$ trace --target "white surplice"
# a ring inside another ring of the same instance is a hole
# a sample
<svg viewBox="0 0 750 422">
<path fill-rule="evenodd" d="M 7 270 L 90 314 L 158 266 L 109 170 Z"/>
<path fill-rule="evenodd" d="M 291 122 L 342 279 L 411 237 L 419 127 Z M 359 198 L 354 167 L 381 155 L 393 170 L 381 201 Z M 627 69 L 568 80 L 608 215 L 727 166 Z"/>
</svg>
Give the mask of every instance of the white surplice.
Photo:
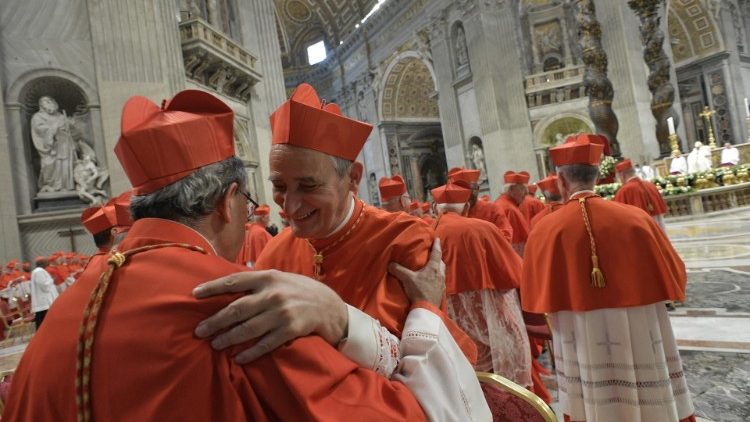
<svg viewBox="0 0 750 422">
<path fill-rule="evenodd" d="M 549 314 L 553 332 L 560 408 L 573 421 L 677 421 L 688 417 L 694 413 L 679 354 L 664 301 L 649 305 L 623 308 L 594 310 L 585 312 L 562 311 Z"/>
</svg>

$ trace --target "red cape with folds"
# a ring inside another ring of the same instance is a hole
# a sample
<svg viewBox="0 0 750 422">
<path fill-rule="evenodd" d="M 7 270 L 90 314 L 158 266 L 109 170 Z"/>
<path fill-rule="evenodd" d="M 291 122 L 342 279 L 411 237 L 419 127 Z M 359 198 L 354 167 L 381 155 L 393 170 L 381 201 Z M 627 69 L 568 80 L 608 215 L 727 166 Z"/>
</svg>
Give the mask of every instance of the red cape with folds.
<svg viewBox="0 0 750 422">
<path fill-rule="evenodd" d="M 519 207 L 519 209 L 526 219 L 527 223 L 530 225 L 531 221 L 535 215 L 544 210 L 545 204 L 541 201 L 535 197 L 531 195 L 526 195 L 523 201 Z"/>
<path fill-rule="evenodd" d="M 543 209 L 533 217 L 530 223 L 529 228 L 530 226 L 530 231 L 537 225 L 540 220 L 551 213 L 555 211 L 563 205 L 559 202 L 551 202 L 544 205 L 544 209 Z"/>
<path fill-rule="evenodd" d="M 267 244 L 273 237 L 268 233 L 263 225 L 258 223 L 247 223 L 245 226 L 245 233 L 244 242 L 242 247 L 235 262 L 244 266 L 249 261 L 255 263 L 263 250 Z"/>
<path fill-rule="evenodd" d="M 494 203 L 478 200 L 469 211 L 468 216 L 472 218 L 480 219 L 491 223 L 499 229 L 503 237 L 509 241 L 512 241 L 514 230 L 505 214 L 504 210 Z"/>
<path fill-rule="evenodd" d="M 617 192 L 614 198 L 614 201 L 638 207 L 653 216 L 666 214 L 667 210 L 667 206 L 663 198 L 653 183 L 644 181 L 637 177 L 634 177 L 626 182 Z"/>
<path fill-rule="evenodd" d="M 564 310 L 587 311 L 596 309 L 640 306 L 666 300 L 684 301 L 686 278 L 685 266 L 661 228 L 645 213 L 637 208 L 605 200 L 594 196 L 585 201 L 597 248 L 600 268 L 606 280 L 604 288 L 591 287 L 592 264 L 590 243 L 579 202 L 573 199 L 537 223 L 528 240 L 525 251 L 521 289 L 522 309 L 528 312 L 546 313 Z"/>
<path fill-rule="evenodd" d="M 513 230 L 513 237 L 511 243 L 516 244 L 525 243 L 528 237 L 529 232 L 528 223 L 526 219 L 519 209 L 519 208 L 512 199 L 505 194 L 503 194 L 496 199 L 495 204 L 503 210 Z"/>
<path fill-rule="evenodd" d="M 477 219 L 465 217 L 452 213 L 446 213 L 439 218 L 435 231 L 436 236 L 440 238 L 444 261 L 446 265 L 446 292 L 448 296 L 468 291 L 487 289 L 507 290 L 519 287 L 522 261 L 507 240 L 501 236 L 491 223 Z"/>
<path fill-rule="evenodd" d="M 200 300 L 192 297 L 192 290 L 200 283 L 247 269 L 214 255 L 212 247 L 201 235 L 185 226 L 162 219 L 142 219 L 135 222 L 127 237 L 117 249 L 124 251 L 143 246 L 175 242 L 202 247 L 206 254 L 177 247 L 160 248 L 132 255 L 114 274 L 99 319 L 92 361 L 93 421 L 237 421 L 241 420 L 268 421 L 332 420 L 350 417 L 364 421 L 379 420 L 421 421 L 425 419 L 422 409 L 406 386 L 359 367 L 318 336 L 306 336 L 290 342 L 247 365 L 236 365 L 232 355 L 249 345 L 245 344 L 223 351 L 214 351 L 209 342 L 195 337 L 194 330 L 198 323 L 231 303 L 238 295 L 222 295 Z M 90 264 L 80 278 L 56 300 L 25 352 L 15 373 L 2 420 L 15 421 L 76 421 L 76 348 L 83 311 L 98 278 L 105 269 L 104 259 Z"/>
<path fill-rule="evenodd" d="M 392 213 L 363 204 L 361 200 L 356 200 L 353 216 L 343 229 L 331 238 L 310 241 L 318 251 L 338 241 L 340 236 L 348 232 L 360 213 L 364 213 L 356 228 L 329 250 L 325 252 L 320 280 L 337 292 L 344 301 L 377 319 L 392 333 L 400 337 L 410 306 L 409 301 L 399 280 L 388 273 L 388 263 L 395 262 L 413 270 L 421 269 L 427 262 L 434 237 L 433 229 L 422 220 L 401 212 Z M 295 237 L 290 230 L 285 230 L 270 241 L 256 263 L 256 270 L 275 269 L 314 277 L 313 250 L 307 240 Z M 472 341 L 454 324 L 445 318 L 448 327 L 458 344 L 472 363 L 476 362 L 476 348 Z"/>
</svg>

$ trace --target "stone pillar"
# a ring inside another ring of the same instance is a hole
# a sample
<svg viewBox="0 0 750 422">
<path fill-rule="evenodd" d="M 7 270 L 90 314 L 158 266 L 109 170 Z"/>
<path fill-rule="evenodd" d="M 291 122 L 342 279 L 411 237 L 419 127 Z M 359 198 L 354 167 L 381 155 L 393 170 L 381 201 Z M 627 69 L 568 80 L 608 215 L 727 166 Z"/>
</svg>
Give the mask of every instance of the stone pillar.
<svg viewBox="0 0 750 422">
<path fill-rule="evenodd" d="M 238 0 L 237 9 L 239 15 L 241 42 L 250 52 L 258 56 L 258 66 L 263 76 L 262 81 L 256 84 L 253 88 L 250 107 L 254 117 L 255 137 L 259 154 L 260 169 L 259 182 L 262 187 L 262 200 L 276 207 L 272 202 L 271 184 L 266 180 L 270 172 L 268 157 L 270 152 L 271 140 L 270 116 L 273 111 L 286 100 L 286 95 L 280 49 L 275 21 L 275 12 L 273 0 Z M 276 219 L 276 213 L 272 213 L 272 219 Z"/>
<path fill-rule="evenodd" d="M 136 0 L 128 2 L 117 0 L 87 0 L 96 69 L 96 76 L 100 99 L 102 123 L 107 156 L 105 165 L 109 168 L 112 193 L 117 194 L 131 187 L 114 154 L 114 147 L 119 137 L 122 107 L 129 97 L 143 94 L 159 105 L 163 99 L 170 98 L 177 91 L 183 89 L 185 84 L 177 18 L 178 8 L 174 0 Z"/>
<path fill-rule="evenodd" d="M 722 33 L 726 50 L 729 54 L 725 66 L 726 87 L 735 87 L 735 89 L 728 89 L 726 93 L 728 102 L 727 108 L 729 112 L 732 138 L 733 143 L 743 143 L 748 141 L 747 119 L 744 102 L 745 96 L 750 96 L 750 91 L 742 96 L 743 87 L 747 85 L 743 79 L 742 73 L 742 65 L 739 54 L 738 43 L 742 41 L 742 18 L 740 9 L 731 2 L 721 2 L 717 4 L 720 8 L 717 24 Z M 717 147 L 723 147 L 723 140 L 721 144 L 717 133 Z M 750 29 L 745 27 L 746 31 Z"/>
<path fill-rule="evenodd" d="M 2 94 L 0 96 L 0 196 L 2 196 L 2 200 L 0 200 L 0 262 L 5 262 L 14 259 L 22 259 L 19 229 L 16 217 L 16 201 L 11 162 L 11 153 L 5 119 L 5 105 Z M 0 83 L 0 93 L 4 91 L 1 81 Z"/>
<path fill-rule="evenodd" d="M 458 103 L 458 98 L 454 87 L 453 66 L 450 37 L 450 32 L 446 17 L 445 10 L 433 16 L 430 26 L 430 47 L 436 79 L 436 89 L 438 93 L 438 104 L 445 151 L 448 167 L 464 166 L 464 136 L 462 132 Z"/>
<path fill-rule="evenodd" d="M 408 157 L 411 170 L 411 185 L 413 193 L 412 199 L 417 200 L 421 202 L 424 200 L 422 196 L 423 195 L 424 187 L 422 181 L 422 177 L 419 165 L 419 156 L 415 155 L 411 155 Z"/>
<path fill-rule="evenodd" d="M 520 165 L 532 174 L 532 178 L 538 177 L 535 161 L 532 133 L 524 91 L 524 78 L 517 39 L 518 12 L 514 2 L 490 0 L 478 3 L 467 2 L 462 11 L 469 49 L 469 55 L 483 138 L 490 187 L 493 197 L 500 194 L 503 185 L 502 174 L 508 170 L 525 170 Z M 489 52 L 505 52 L 505 54 L 493 54 Z"/>
<path fill-rule="evenodd" d="M 578 30 L 578 40 L 582 53 L 582 57 L 585 67 L 583 82 L 589 101 L 588 108 L 589 114 L 595 126 L 596 132 L 607 137 L 609 141 L 610 150 L 609 154 L 617 157 L 621 155 L 617 135 L 619 127 L 619 122 L 612 108 L 612 102 L 615 92 L 612 84 L 607 75 L 608 63 L 608 56 L 602 46 L 601 38 L 602 32 L 602 25 L 598 22 L 595 7 L 594 0 L 573 0 Z M 609 31 L 610 27 L 604 26 Z"/>
<path fill-rule="evenodd" d="M 656 130 L 655 134 L 658 142 L 661 157 L 669 156 L 671 152 L 667 119 L 671 117 L 674 122 L 674 126 L 678 127 L 680 120 L 672 107 L 675 97 L 675 90 L 670 81 L 670 73 L 671 63 L 662 46 L 664 41 L 665 35 L 661 28 L 660 22 L 661 18 L 660 11 L 663 0 L 629 0 L 628 3 L 640 20 L 640 27 L 641 39 L 644 47 L 643 58 L 649 69 L 648 86 L 652 95 L 651 110 L 656 122 Z"/>
<path fill-rule="evenodd" d="M 623 155 L 637 159 L 642 156 L 656 157 L 660 154 L 655 136 L 655 122 L 650 108 L 651 95 L 648 89 L 647 70 L 643 62 L 643 51 L 639 32 L 632 29 L 639 27 L 638 19 L 625 2 L 604 0 L 593 0 L 596 6 L 596 14 L 602 29 L 601 44 L 608 57 L 608 77 L 612 84 L 615 94 L 612 104 L 613 111 L 617 114 L 620 128 L 617 138 Z"/>
</svg>

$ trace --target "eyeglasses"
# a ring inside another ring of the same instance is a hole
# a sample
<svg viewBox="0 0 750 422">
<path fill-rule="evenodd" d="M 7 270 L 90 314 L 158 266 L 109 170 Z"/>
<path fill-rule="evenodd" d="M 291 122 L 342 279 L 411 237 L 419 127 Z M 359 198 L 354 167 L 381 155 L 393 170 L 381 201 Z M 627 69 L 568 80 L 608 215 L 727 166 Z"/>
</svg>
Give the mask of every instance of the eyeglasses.
<svg viewBox="0 0 750 422">
<path fill-rule="evenodd" d="M 250 195 L 246 192 L 239 189 L 238 188 L 238 192 L 242 194 L 247 200 L 249 204 L 253 206 L 253 208 L 257 208 L 259 205 L 256 201 L 252 199 Z"/>
</svg>

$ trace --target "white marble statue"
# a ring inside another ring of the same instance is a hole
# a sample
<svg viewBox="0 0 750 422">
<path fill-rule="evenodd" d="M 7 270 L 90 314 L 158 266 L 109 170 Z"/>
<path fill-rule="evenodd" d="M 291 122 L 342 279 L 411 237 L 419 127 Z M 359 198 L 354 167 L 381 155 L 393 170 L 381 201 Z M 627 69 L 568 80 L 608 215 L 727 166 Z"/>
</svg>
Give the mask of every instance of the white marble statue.
<svg viewBox="0 0 750 422">
<path fill-rule="evenodd" d="M 109 178 L 108 171 L 97 167 L 94 157 L 86 153 L 81 160 L 76 160 L 74 171 L 74 176 L 76 188 L 76 192 L 81 199 L 86 201 L 93 205 L 102 204 L 107 197 L 106 193 L 103 189 L 104 185 Z"/>
<path fill-rule="evenodd" d="M 711 169 L 712 165 L 711 158 L 711 151 L 710 147 L 704 145 L 700 142 L 696 142 L 694 145 L 694 149 L 690 152 L 687 159 L 688 169 L 689 173 L 703 172 Z"/>
<path fill-rule="evenodd" d="M 57 102 L 49 96 L 42 96 L 39 100 L 39 111 L 32 116 L 31 123 L 31 131 L 32 141 L 40 156 L 40 169 L 38 181 L 39 192 L 73 191 L 75 187 L 73 172 L 76 156 L 76 142 L 74 138 L 75 128 L 72 120 L 68 118 L 64 111 L 61 113 Z"/>
<path fill-rule="evenodd" d="M 484 154 L 483 150 L 481 146 L 477 144 L 472 145 L 471 159 L 475 169 L 480 170 L 480 174 L 478 182 L 479 184 L 484 183 L 487 179 L 487 174 Z"/>
<path fill-rule="evenodd" d="M 457 67 L 461 67 L 468 64 L 469 59 L 468 55 L 468 51 L 464 29 L 460 25 L 456 31 L 456 36 L 454 44 L 455 53 L 456 55 Z"/>
</svg>

